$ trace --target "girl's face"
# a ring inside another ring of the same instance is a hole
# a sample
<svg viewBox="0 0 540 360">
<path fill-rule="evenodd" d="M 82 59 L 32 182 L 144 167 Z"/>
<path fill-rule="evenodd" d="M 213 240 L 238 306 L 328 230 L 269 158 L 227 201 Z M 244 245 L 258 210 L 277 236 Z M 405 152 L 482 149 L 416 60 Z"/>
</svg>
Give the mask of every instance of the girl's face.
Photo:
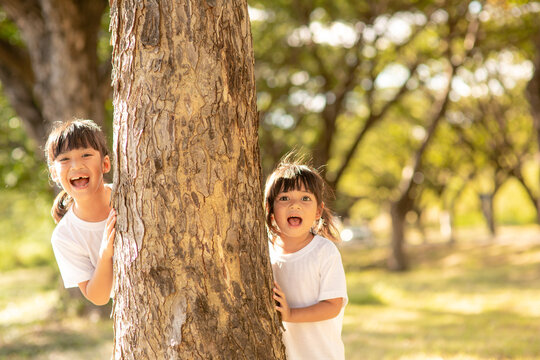
<svg viewBox="0 0 540 360">
<path fill-rule="evenodd" d="M 94 195 L 96 191 L 100 190 L 103 185 L 103 174 L 108 172 L 111 168 L 109 156 L 102 157 L 100 152 L 90 147 L 69 150 L 57 155 L 49 169 L 53 180 L 61 185 L 64 190 L 75 200 L 81 200 Z"/>
<path fill-rule="evenodd" d="M 321 216 L 323 205 L 317 206 L 317 200 L 314 194 L 302 187 L 300 190 L 293 190 L 286 192 L 280 192 L 274 201 L 274 211 L 273 216 L 278 228 L 280 237 L 283 241 L 294 240 L 302 241 L 308 236 L 315 221 Z"/>
</svg>

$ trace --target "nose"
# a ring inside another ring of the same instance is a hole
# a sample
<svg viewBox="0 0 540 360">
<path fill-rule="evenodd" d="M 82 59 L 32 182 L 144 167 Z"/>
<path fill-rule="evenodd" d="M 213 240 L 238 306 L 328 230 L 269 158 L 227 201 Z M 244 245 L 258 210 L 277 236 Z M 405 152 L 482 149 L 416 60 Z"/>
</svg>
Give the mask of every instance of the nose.
<svg viewBox="0 0 540 360">
<path fill-rule="evenodd" d="M 76 157 L 75 156 L 72 160 L 71 158 L 71 168 L 73 169 L 77 169 L 81 168 L 83 163 L 82 159 L 80 159 Z"/>
<path fill-rule="evenodd" d="M 299 209 L 300 207 L 300 201 L 296 200 L 292 201 L 291 200 L 290 207 L 290 208 Z"/>
</svg>

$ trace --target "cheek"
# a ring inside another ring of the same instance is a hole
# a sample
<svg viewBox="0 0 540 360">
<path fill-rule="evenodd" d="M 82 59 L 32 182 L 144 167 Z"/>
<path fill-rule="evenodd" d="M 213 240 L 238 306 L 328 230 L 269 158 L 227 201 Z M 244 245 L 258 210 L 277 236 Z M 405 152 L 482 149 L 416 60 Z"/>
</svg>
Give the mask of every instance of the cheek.
<svg viewBox="0 0 540 360">
<path fill-rule="evenodd" d="M 275 207 L 273 216 L 274 220 L 278 221 L 279 220 L 284 216 L 283 209 L 279 207 Z"/>
</svg>

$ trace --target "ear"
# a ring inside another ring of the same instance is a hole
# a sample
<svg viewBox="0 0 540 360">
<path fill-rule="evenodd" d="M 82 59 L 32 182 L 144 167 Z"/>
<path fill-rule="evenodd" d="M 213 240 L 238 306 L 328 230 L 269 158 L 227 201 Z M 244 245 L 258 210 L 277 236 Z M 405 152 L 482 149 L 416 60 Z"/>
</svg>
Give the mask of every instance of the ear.
<svg viewBox="0 0 540 360">
<path fill-rule="evenodd" d="M 51 179 L 55 182 L 55 183 L 60 184 L 56 170 L 55 166 L 54 165 L 50 165 L 48 169 L 50 174 Z"/>
<path fill-rule="evenodd" d="M 108 155 L 106 155 L 103 159 L 102 168 L 103 166 L 103 172 L 104 174 L 109 172 L 111 169 L 111 164 L 110 159 Z"/>
<path fill-rule="evenodd" d="M 321 204 L 318 208 L 316 214 L 317 221 L 321 217 L 324 209 L 324 202 L 321 202 Z"/>
</svg>

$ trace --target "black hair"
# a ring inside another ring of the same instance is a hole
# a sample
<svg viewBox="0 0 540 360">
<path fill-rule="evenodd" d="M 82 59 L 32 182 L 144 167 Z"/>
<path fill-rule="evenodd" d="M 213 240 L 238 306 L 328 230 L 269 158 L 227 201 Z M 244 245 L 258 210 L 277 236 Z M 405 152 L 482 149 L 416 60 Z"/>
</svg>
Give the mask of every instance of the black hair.
<svg viewBox="0 0 540 360">
<path fill-rule="evenodd" d="M 91 120 L 81 119 L 75 119 L 67 122 L 56 122 L 51 131 L 45 146 L 45 152 L 48 165 L 51 166 L 59 155 L 63 153 L 71 150 L 90 147 L 100 152 L 102 158 L 109 155 L 106 138 L 102 130 L 96 123 Z M 74 200 L 63 190 L 57 195 L 50 213 L 57 224 L 68 210 Z"/>
<path fill-rule="evenodd" d="M 273 222 L 274 202 L 278 193 L 304 189 L 314 195 L 317 201 L 317 207 L 323 206 L 322 214 L 317 224 L 313 229 L 315 233 L 325 237 L 335 242 L 340 242 L 339 232 L 336 226 L 337 219 L 327 205 L 327 203 L 332 196 L 332 192 L 330 188 L 317 170 L 310 166 L 302 164 L 305 160 L 294 153 L 288 153 L 280 162 L 276 168 L 268 178 L 266 183 L 264 204 L 266 213 L 266 225 L 272 239 L 280 233 Z"/>
</svg>

